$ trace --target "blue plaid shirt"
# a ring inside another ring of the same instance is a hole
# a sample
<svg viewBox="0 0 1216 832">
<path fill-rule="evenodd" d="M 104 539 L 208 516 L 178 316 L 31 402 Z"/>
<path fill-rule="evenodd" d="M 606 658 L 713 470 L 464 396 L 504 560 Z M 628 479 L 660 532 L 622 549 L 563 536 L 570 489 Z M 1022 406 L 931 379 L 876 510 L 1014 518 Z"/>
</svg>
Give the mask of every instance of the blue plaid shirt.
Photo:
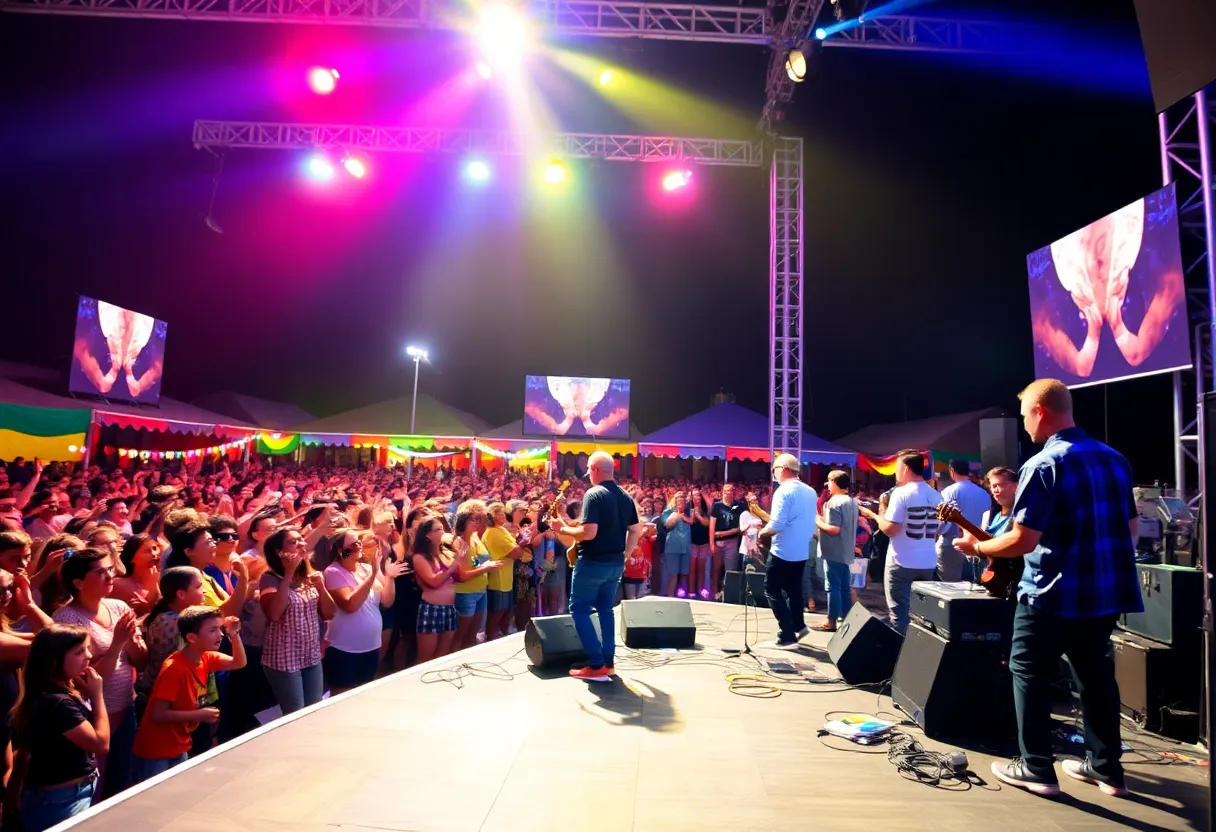
<svg viewBox="0 0 1216 832">
<path fill-rule="evenodd" d="M 1050 436 L 1042 450 L 1021 467 L 1012 518 L 1019 524 L 1042 533 L 1038 547 L 1025 557 L 1025 567 L 1017 592 L 1018 599 L 1048 613 L 1073 618 L 1094 618 L 1143 610 L 1129 521 L 1136 516 L 1130 465 L 1122 455 L 1075 427 Z"/>
</svg>

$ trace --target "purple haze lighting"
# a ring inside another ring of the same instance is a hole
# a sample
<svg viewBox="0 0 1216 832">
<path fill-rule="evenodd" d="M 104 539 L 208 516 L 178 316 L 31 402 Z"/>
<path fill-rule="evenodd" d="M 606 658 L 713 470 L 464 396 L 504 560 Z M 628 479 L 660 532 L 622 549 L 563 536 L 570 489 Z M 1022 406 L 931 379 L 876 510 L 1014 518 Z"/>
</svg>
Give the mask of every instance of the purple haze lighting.
<svg viewBox="0 0 1216 832">
<path fill-rule="evenodd" d="M 308 83 L 313 92 L 320 95 L 328 95 L 334 91 L 339 74 L 335 69 L 323 67 L 312 67 L 308 73 Z"/>
<path fill-rule="evenodd" d="M 677 589 L 676 596 L 679 598 L 686 598 L 687 594 L 686 590 L 682 587 Z"/>
<path fill-rule="evenodd" d="M 336 172 L 334 166 L 330 160 L 322 154 L 317 153 L 310 156 L 307 161 L 305 167 L 306 174 L 312 179 L 316 181 L 327 181 L 332 180 Z"/>
<path fill-rule="evenodd" d="M 492 77 L 493 73 L 492 67 L 485 61 L 478 61 L 475 66 L 475 70 L 480 77 L 485 80 L 488 80 Z"/>
</svg>

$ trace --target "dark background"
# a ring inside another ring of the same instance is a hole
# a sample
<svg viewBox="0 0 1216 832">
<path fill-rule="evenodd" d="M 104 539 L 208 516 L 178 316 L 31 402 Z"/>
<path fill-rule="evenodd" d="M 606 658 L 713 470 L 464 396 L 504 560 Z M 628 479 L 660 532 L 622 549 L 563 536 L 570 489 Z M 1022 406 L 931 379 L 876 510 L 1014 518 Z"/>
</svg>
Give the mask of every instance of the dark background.
<svg viewBox="0 0 1216 832">
<path fill-rule="evenodd" d="M 168 321 L 164 393 L 183 400 L 225 388 L 295 402 L 321 415 L 409 392 L 414 368 L 402 351 L 408 341 L 429 347 L 434 364 L 422 370 L 421 390 L 499 424 L 521 417 L 525 373 L 631 377 L 634 421 L 647 432 L 706 406 L 720 388 L 761 413 L 768 411 L 767 171 L 695 168 L 697 198 L 672 205 L 654 198 L 655 168 L 621 163 L 571 164 L 575 187 L 556 199 L 528 192 L 536 170 L 495 159 L 495 180 L 483 191 L 458 185 L 458 158 L 374 157 L 370 180 L 321 190 L 302 181 L 299 153 L 237 150 L 226 157 L 214 214 L 222 236 L 204 227 L 215 160 L 190 144 L 194 118 L 253 118 L 431 126 L 507 127 L 510 108 L 494 80 L 464 100 L 442 85 L 472 62 L 464 41 L 445 33 L 4 15 L 0 34 L 7 86 L 0 139 L 4 191 L 0 262 L 8 293 L 0 356 L 67 369 L 77 293 L 88 294 Z M 829 439 L 868 424 L 1016 403 L 1014 395 L 1033 376 L 1025 254 L 1161 186 L 1157 128 L 1131 0 L 1037 0 L 1013 5 L 1019 17 L 1043 22 L 1019 59 L 901 54 L 842 48 L 825 50 L 818 76 L 801 85 L 781 131 L 805 137 L 807 428 Z M 606 106 L 597 92 L 549 64 L 533 74 L 552 110 L 553 129 L 750 138 L 763 101 L 765 48 L 586 39 L 566 46 L 684 90 L 634 120 Z M 1172 477 L 1168 376 L 1077 392 L 1080 421 L 1130 455 L 1140 480 Z M 303 71 L 313 63 L 340 67 L 339 91 L 325 99 L 306 92 Z M 921 14 L 971 14 L 966 4 L 935 3 Z"/>
</svg>

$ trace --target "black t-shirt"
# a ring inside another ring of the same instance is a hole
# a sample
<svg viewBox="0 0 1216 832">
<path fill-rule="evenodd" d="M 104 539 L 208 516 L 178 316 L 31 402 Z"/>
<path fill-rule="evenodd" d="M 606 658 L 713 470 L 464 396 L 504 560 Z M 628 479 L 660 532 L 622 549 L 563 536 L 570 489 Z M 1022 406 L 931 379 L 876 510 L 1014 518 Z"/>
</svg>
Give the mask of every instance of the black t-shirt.
<svg viewBox="0 0 1216 832">
<path fill-rule="evenodd" d="M 704 497 L 699 503 L 695 503 L 690 499 L 688 502 L 688 514 L 693 518 L 691 521 L 691 545 L 707 545 L 709 541 L 708 515 L 704 514 Z M 695 510 L 701 509 L 707 525 L 703 525 L 695 519 Z"/>
<path fill-rule="evenodd" d="M 738 529 L 741 515 L 747 509 L 745 501 L 738 500 L 728 505 L 719 500 L 714 502 L 710 512 L 712 518 L 716 518 L 715 531 L 720 532 Z"/>
<path fill-rule="evenodd" d="M 86 721 L 92 722 L 91 706 L 65 692 L 46 693 L 36 705 L 25 735 L 14 730 L 13 747 L 26 749 L 30 752 L 29 765 L 25 780 L 25 785 L 42 788 L 69 782 L 89 775 L 97 769 L 94 755 L 85 751 L 64 736 L 66 732 Z"/>
<path fill-rule="evenodd" d="M 639 520 L 633 500 L 621 490 L 615 481 L 608 480 L 589 489 L 584 496 L 581 519 L 581 523 L 593 523 L 597 525 L 596 538 L 578 543 L 579 554 L 591 561 L 606 563 L 624 563 L 627 528 L 637 524 Z"/>
</svg>

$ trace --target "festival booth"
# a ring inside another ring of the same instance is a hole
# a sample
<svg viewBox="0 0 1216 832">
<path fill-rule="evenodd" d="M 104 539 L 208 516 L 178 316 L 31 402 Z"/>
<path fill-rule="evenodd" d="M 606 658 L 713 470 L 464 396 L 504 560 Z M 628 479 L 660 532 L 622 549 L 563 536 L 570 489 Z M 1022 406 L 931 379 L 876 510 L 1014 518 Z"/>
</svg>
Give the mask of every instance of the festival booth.
<svg viewBox="0 0 1216 832">
<path fill-rule="evenodd" d="M 992 407 L 985 409 L 903 422 L 871 425 L 839 438 L 839 442 L 858 449 L 857 467 L 868 480 L 894 476 L 896 458 L 900 449 L 917 449 L 929 455 L 935 474 L 944 473 L 950 459 L 966 459 L 978 467 L 980 460 L 980 421 L 1007 415 L 1002 408 Z"/>
<path fill-rule="evenodd" d="M 488 470 L 507 465 L 512 467 L 538 470 L 552 461 L 558 472 L 578 473 L 586 470 L 586 457 L 597 450 L 603 450 L 613 455 L 617 469 L 626 476 L 636 477 L 638 468 L 637 442 L 641 435 L 635 424 L 629 423 L 629 439 L 597 439 L 593 437 L 551 437 L 525 436 L 522 431 L 522 420 L 517 420 L 479 436 L 477 465 Z"/>
<path fill-rule="evenodd" d="M 468 469 L 474 449 L 474 437 L 488 430 L 489 424 L 473 415 L 449 406 L 426 395 L 419 395 L 415 414 L 412 397 L 405 396 L 362 407 L 299 425 L 290 433 L 281 432 L 265 435 L 259 440 L 258 451 L 264 453 L 295 453 L 299 460 L 309 464 L 347 466 L 366 464 L 390 466 L 412 460 L 414 465 L 429 467 L 445 465 L 457 470 Z M 414 434 L 408 434 L 412 415 L 415 426 Z"/>
<path fill-rule="evenodd" d="M 645 436 L 638 444 L 639 454 L 646 459 L 643 475 L 647 477 L 685 476 L 695 480 L 766 479 L 771 462 L 769 417 L 731 402 L 723 402 L 687 417 Z M 802 465 L 853 466 L 857 455 L 852 451 L 805 432 L 802 436 Z"/>
</svg>

